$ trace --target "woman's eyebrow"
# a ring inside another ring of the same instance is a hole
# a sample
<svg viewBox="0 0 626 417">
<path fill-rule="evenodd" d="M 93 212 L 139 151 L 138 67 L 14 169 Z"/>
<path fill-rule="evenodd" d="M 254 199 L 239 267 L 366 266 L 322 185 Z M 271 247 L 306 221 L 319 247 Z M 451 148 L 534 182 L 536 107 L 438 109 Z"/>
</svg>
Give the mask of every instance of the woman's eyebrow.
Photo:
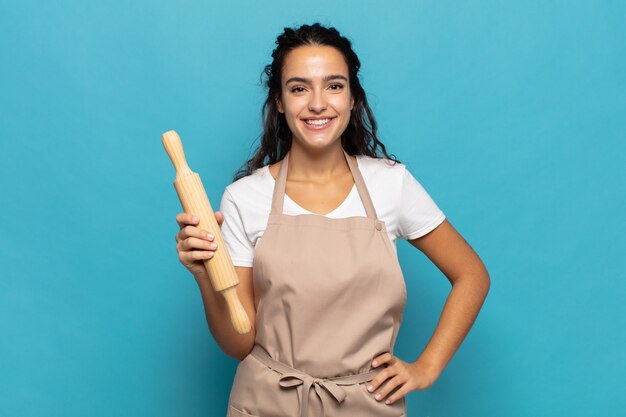
<svg viewBox="0 0 626 417">
<path fill-rule="evenodd" d="M 297 77 L 291 77 L 284 83 L 287 84 L 291 82 L 299 82 L 309 84 L 313 83 L 312 82 L 312 80 L 307 78 Z M 331 74 L 331 75 L 324 76 L 323 81 L 327 82 L 332 80 L 339 79 L 343 80 L 347 82 L 348 82 L 348 80 L 345 76 L 338 74 Z"/>
</svg>

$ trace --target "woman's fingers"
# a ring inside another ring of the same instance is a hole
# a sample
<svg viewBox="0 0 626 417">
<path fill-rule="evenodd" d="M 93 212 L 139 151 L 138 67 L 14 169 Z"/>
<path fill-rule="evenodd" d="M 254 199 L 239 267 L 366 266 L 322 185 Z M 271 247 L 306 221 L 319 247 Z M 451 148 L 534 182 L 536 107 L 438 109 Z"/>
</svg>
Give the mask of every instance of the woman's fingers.
<svg viewBox="0 0 626 417">
<path fill-rule="evenodd" d="M 184 263 L 190 263 L 201 260 L 210 259 L 214 256 L 214 251 L 202 251 L 195 250 L 191 251 L 179 251 L 179 259 Z"/>
<path fill-rule="evenodd" d="M 199 223 L 199 219 L 198 217 L 191 214 L 186 213 L 182 212 L 183 213 L 178 213 L 176 216 L 176 220 L 179 226 L 179 228 L 182 228 L 188 224 L 193 224 L 191 225 L 197 224 Z"/>
<path fill-rule="evenodd" d="M 185 264 L 190 264 L 196 261 L 211 259 L 217 249 L 217 244 L 203 239 L 192 237 L 179 241 L 177 245 L 177 250 L 179 254 L 179 259 Z"/>
<path fill-rule="evenodd" d="M 209 241 L 214 241 L 214 235 L 207 231 L 194 226 L 184 226 L 177 234 L 177 241 L 184 240 L 192 237 Z"/>
<path fill-rule="evenodd" d="M 196 277 L 208 278 L 207 273 L 203 263 L 214 257 L 218 245 L 214 242 L 215 236 L 209 232 L 199 227 L 200 219 L 196 216 L 185 212 L 176 214 L 176 220 L 180 229 L 175 235 L 176 245 L 179 261 Z M 220 226 L 224 218 L 222 214 L 218 212 L 215 217 Z"/>
<path fill-rule="evenodd" d="M 178 242 L 189 237 L 195 237 L 211 241 L 214 240 L 214 234 L 196 227 L 199 222 L 199 217 L 185 213 L 180 213 L 175 217 L 180 229 L 175 236 L 175 240 Z M 219 227 L 224 222 L 224 215 L 218 211 L 214 214 Z"/>
<path fill-rule="evenodd" d="M 207 240 L 207 238 L 188 237 L 188 238 L 179 241 L 177 246 L 179 250 L 187 251 L 195 249 L 204 250 L 208 250 L 213 251 L 217 249 L 217 244 L 211 241 Z"/>
<path fill-rule="evenodd" d="M 184 227 L 177 232 L 175 236 L 175 241 L 180 242 L 190 238 L 195 238 L 200 239 L 211 242 L 215 239 L 215 236 L 211 233 L 205 230 L 201 229 L 197 227 L 188 225 Z"/>
</svg>

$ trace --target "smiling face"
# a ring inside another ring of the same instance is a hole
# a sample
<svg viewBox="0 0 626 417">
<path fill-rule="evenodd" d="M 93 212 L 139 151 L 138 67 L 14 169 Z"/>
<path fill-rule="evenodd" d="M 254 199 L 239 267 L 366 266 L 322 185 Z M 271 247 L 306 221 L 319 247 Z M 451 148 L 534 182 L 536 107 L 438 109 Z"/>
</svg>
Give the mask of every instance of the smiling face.
<svg viewBox="0 0 626 417">
<path fill-rule="evenodd" d="M 335 47 L 314 45 L 315 46 L 301 46 L 294 49 L 285 56 L 281 79 L 281 98 L 277 100 L 278 111 L 284 114 L 288 125 L 293 135 L 293 140 L 307 148 L 324 148 L 340 139 L 350 120 L 350 114 L 354 101 L 349 86 L 349 76 L 348 67 L 341 53 Z"/>
</svg>

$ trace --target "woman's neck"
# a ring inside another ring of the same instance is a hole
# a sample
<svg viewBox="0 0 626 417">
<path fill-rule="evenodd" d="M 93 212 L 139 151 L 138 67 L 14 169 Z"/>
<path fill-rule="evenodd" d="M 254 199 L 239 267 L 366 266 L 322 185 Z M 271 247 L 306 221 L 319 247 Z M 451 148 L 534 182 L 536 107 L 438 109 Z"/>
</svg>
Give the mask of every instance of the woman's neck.
<svg viewBox="0 0 626 417">
<path fill-rule="evenodd" d="M 290 181 L 316 183 L 326 183 L 350 171 L 349 167 L 343 153 L 340 139 L 326 149 L 314 152 L 304 148 L 296 141 L 292 141 L 292 145 L 290 149 L 289 156 L 288 177 Z"/>
</svg>

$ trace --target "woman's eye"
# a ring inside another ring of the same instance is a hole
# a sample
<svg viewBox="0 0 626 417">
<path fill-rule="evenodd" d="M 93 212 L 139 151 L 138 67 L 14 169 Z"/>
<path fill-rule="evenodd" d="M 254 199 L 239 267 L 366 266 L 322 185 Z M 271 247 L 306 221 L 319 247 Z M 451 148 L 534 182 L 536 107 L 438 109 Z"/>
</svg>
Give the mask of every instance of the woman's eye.
<svg viewBox="0 0 626 417">
<path fill-rule="evenodd" d="M 291 89 L 292 93 L 298 93 L 303 91 L 303 87 L 301 87 L 297 86 L 299 87 L 294 87 Z"/>
<path fill-rule="evenodd" d="M 343 88 L 343 85 L 341 84 L 333 84 L 329 87 L 331 87 L 331 89 L 335 90 L 339 90 Z"/>
</svg>

